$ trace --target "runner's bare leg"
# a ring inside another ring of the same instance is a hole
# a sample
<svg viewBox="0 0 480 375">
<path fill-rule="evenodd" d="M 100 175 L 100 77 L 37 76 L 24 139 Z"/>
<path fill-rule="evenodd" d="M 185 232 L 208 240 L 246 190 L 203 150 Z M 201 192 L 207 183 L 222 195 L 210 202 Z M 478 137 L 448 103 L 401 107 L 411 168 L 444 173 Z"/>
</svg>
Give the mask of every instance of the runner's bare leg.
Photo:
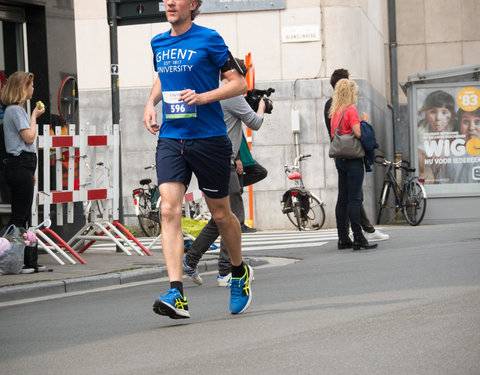
<svg viewBox="0 0 480 375">
<path fill-rule="evenodd" d="M 183 199 L 185 192 L 185 187 L 183 183 L 177 182 L 168 182 L 160 185 L 159 188 L 162 200 L 161 203 L 161 233 L 162 249 L 167 269 L 170 282 L 177 281 L 182 281 L 183 269 L 183 262 L 184 246 L 183 235 L 181 226 L 182 206 Z"/>
<path fill-rule="evenodd" d="M 237 266 L 241 265 L 242 261 L 241 238 L 241 231 L 239 222 L 237 218 L 231 210 L 229 196 L 223 198 L 217 199 L 205 197 L 207 204 L 212 215 L 212 217 L 216 224 L 223 241 L 229 254 L 232 265 Z"/>
</svg>

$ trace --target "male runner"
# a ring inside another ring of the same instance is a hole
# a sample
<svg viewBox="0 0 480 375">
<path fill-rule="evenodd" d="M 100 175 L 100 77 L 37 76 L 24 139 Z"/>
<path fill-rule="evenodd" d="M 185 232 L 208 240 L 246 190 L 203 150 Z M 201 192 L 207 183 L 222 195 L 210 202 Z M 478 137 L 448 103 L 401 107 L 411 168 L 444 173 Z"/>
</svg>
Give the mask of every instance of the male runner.
<svg viewBox="0 0 480 375">
<path fill-rule="evenodd" d="M 229 198 L 229 182 L 232 147 L 228 137 L 219 100 L 236 96 L 246 92 L 247 85 L 239 67 L 221 37 L 216 31 L 194 24 L 193 19 L 198 15 L 202 0 L 164 0 L 167 20 L 172 26 L 170 30 L 154 37 L 151 42 L 155 68 L 158 74 L 145 107 L 143 122 L 152 135 L 159 131 L 156 158 L 156 165 L 159 188 L 162 199 L 162 247 L 170 282 L 170 289 L 155 299 L 153 309 L 157 313 L 174 319 L 189 318 L 188 303 L 183 291 L 182 275 L 183 271 L 183 237 L 181 227 L 182 200 L 191 178 L 192 171 L 197 176 L 199 187 L 205 195 L 206 202 L 225 243 L 232 263 L 232 278 L 230 308 L 232 314 L 242 313 L 248 308 L 252 297 L 250 285 L 251 268 L 243 263 L 241 248 L 241 234 L 239 222 L 230 209 Z M 157 125 L 155 105 L 162 100 L 162 126 Z M 219 88 L 219 74 L 221 70 L 228 81 Z"/>
</svg>

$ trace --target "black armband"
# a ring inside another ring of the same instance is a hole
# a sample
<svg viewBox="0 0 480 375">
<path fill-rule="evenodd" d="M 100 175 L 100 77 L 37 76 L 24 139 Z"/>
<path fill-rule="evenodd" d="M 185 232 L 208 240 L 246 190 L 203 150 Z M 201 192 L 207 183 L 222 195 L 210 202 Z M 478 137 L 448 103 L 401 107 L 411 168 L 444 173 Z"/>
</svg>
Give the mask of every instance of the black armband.
<svg viewBox="0 0 480 375">
<path fill-rule="evenodd" d="M 243 76 L 245 76 L 247 72 L 238 64 L 236 60 L 233 56 L 230 51 L 228 51 L 229 55 L 229 57 L 226 62 L 220 69 L 222 73 L 224 73 L 231 70 L 236 70 Z"/>
</svg>

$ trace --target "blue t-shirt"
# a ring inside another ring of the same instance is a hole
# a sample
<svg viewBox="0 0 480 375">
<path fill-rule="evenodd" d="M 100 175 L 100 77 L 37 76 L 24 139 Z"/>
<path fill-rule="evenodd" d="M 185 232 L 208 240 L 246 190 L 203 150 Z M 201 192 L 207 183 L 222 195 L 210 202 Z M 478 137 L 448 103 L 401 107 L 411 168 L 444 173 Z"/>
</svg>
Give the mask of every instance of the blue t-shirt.
<svg viewBox="0 0 480 375">
<path fill-rule="evenodd" d="M 220 35 L 214 30 L 193 24 L 191 28 L 183 34 L 178 36 L 171 36 L 169 31 L 155 36 L 151 42 L 154 58 L 154 65 L 161 83 L 163 104 L 162 109 L 163 120 L 158 137 L 181 139 L 209 138 L 208 137 L 227 135 L 226 126 L 223 118 L 223 114 L 219 101 L 198 106 L 194 105 L 190 106 L 183 102 L 178 101 L 179 91 L 187 89 L 191 89 L 199 93 L 210 91 L 218 88 L 220 67 L 224 65 L 229 57 L 228 48 Z"/>
<path fill-rule="evenodd" d="M 25 110 L 18 105 L 9 105 L 5 110 L 3 124 L 4 130 L 5 144 L 6 152 L 15 156 L 17 156 L 24 151 L 28 152 L 35 153 L 35 144 L 26 144 L 20 134 L 20 131 L 24 129 L 30 129 L 30 123 L 29 118 Z"/>
</svg>

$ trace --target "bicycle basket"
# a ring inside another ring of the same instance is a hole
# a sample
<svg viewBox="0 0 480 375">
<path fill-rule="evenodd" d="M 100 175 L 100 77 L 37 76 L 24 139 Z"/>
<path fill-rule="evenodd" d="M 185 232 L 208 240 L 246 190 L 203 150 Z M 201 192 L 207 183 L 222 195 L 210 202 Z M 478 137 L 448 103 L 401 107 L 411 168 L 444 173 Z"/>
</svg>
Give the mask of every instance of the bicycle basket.
<svg viewBox="0 0 480 375">
<path fill-rule="evenodd" d="M 307 216 L 310 209 L 310 203 L 309 196 L 307 192 L 299 189 L 289 189 L 283 194 L 282 198 L 281 203 L 283 203 L 282 212 L 284 213 L 293 212 L 291 193 L 295 192 L 297 196 L 301 207 L 302 217 L 305 221 L 307 218 Z"/>
<path fill-rule="evenodd" d="M 303 194 L 299 194 L 299 199 L 301 207 L 302 219 L 306 220 L 308 217 L 308 213 L 310 209 L 310 202 L 308 194 L 304 193 Z"/>
<path fill-rule="evenodd" d="M 156 188 L 152 189 L 151 201 L 151 205 L 152 209 L 155 209 L 156 207 L 157 202 L 160 196 L 160 195 L 158 187 L 154 187 Z"/>
<path fill-rule="evenodd" d="M 293 211 L 290 192 L 291 191 L 287 191 L 283 194 L 281 202 L 283 204 L 282 209 L 282 213 L 287 214 L 285 213 L 291 212 Z"/>
</svg>

